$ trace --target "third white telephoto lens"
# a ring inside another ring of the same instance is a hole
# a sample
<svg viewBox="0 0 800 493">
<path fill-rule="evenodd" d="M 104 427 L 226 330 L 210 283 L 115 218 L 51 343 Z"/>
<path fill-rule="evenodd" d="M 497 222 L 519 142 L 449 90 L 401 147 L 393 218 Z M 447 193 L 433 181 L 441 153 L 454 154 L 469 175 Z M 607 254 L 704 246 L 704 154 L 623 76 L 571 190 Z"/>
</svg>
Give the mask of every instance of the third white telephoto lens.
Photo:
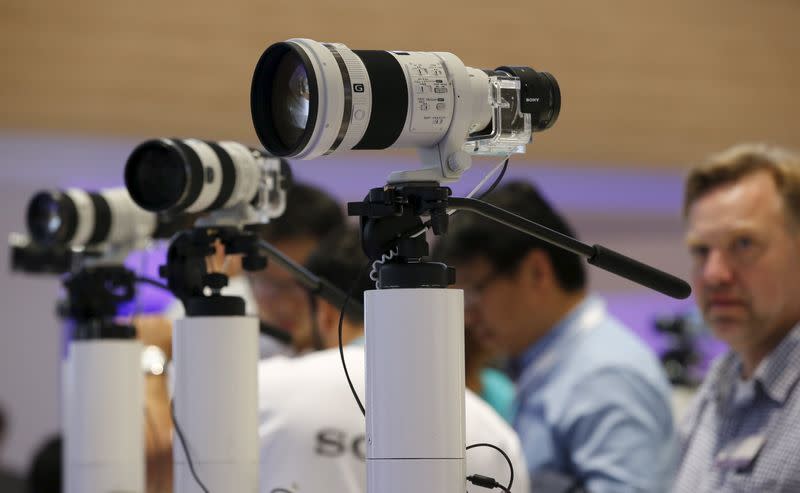
<svg viewBox="0 0 800 493">
<path fill-rule="evenodd" d="M 50 247 L 90 247 L 106 244 L 119 244 L 133 242 L 150 237 L 159 225 L 156 215 L 146 211 L 135 204 L 124 187 L 118 187 L 92 192 L 79 189 L 47 190 L 39 192 L 30 200 L 27 210 L 27 222 L 30 235 L 37 244 Z"/>
</svg>

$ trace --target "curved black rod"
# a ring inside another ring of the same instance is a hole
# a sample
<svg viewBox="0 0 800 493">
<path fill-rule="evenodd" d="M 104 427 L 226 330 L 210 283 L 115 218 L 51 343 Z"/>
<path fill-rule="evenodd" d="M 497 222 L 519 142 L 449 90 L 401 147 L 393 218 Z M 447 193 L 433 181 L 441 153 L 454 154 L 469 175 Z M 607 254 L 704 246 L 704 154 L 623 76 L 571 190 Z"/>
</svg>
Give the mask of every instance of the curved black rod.
<svg viewBox="0 0 800 493">
<path fill-rule="evenodd" d="M 691 293 L 691 288 L 687 283 L 679 278 L 600 245 L 587 245 L 569 236 L 560 233 L 498 207 L 479 200 L 467 198 L 449 198 L 447 208 L 473 212 L 581 256 L 586 257 L 588 263 L 671 297 L 685 300 Z"/>
<path fill-rule="evenodd" d="M 289 258 L 282 252 L 269 243 L 263 240 L 259 240 L 258 245 L 266 254 L 271 259 L 289 271 L 294 276 L 297 281 L 312 293 L 321 297 L 336 307 L 340 309 L 344 306 L 347 294 L 327 280 L 316 275 L 301 265 Z M 363 316 L 363 303 L 357 300 L 351 299 L 347 302 L 346 309 L 346 313 L 350 314 L 358 318 Z"/>
</svg>

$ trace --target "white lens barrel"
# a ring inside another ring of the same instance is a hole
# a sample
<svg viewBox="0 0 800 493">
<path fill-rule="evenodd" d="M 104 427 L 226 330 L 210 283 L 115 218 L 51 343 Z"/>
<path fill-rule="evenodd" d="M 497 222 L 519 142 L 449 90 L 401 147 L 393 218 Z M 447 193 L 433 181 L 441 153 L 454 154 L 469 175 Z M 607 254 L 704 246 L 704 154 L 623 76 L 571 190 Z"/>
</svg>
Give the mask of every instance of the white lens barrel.
<svg viewBox="0 0 800 493">
<path fill-rule="evenodd" d="M 68 245 L 78 247 L 85 246 L 93 235 L 95 227 L 95 209 L 88 192 L 78 189 L 69 189 L 64 192 L 72 201 L 75 207 L 77 213 L 76 222 L 76 228 L 72 238 L 68 240 Z"/>
<path fill-rule="evenodd" d="M 256 130 L 267 151 L 275 155 L 307 159 L 351 149 L 375 149 L 417 147 L 425 164 L 433 168 L 432 179 L 453 180 L 470 166 L 462 148 L 472 128 L 482 129 L 491 124 L 492 111 L 489 80 L 484 72 L 466 66 L 452 53 L 372 50 L 352 50 L 340 43 L 322 43 L 308 39 L 296 38 L 270 46 L 259 60 L 253 79 L 251 106 Z M 295 90 L 291 75 L 301 74 L 308 87 L 301 97 L 308 98 L 304 127 L 288 116 L 295 114 L 283 107 L 285 95 Z M 461 166 L 452 167 L 454 153 Z M 412 175 L 397 175 L 397 179 L 413 179 Z M 288 72 L 286 66 L 297 67 Z"/>
<path fill-rule="evenodd" d="M 251 149 L 241 143 L 230 141 L 217 142 L 194 139 L 162 139 L 147 140 L 135 148 L 128 159 L 125 169 L 126 186 L 135 203 L 148 211 L 174 214 L 187 213 L 208 213 L 251 203 L 258 195 L 262 181 L 261 176 L 265 156 L 260 152 Z"/>
<path fill-rule="evenodd" d="M 148 239 L 157 227 L 157 218 L 155 214 L 145 211 L 135 204 L 124 187 L 117 187 L 102 190 L 97 193 L 76 189 L 68 189 L 63 192 L 72 202 L 75 212 L 75 231 L 66 242 L 67 246 L 78 247 L 126 243 L 131 244 Z"/>
<path fill-rule="evenodd" d="M 141 242 L 147 240 L 155 230 L 158 222 L 155 214 L 144 210 L 134 203 L 126 189 L 122 187 L 118 187 L 104 190 L 99 193 L 105 200 L 110 210 L 110 219 L 107 239 L 103 242 L 113 244 Z"/>
<path fill-rule="evenodd" d="M 408 89 L 408 110 L 403 132 L 391 147 L 427 147 L 435 145 L 444 136 L 451 124 L 454 110 L 455 100 L 451 77 L 451 72 L 464 70 L 463 64 L 449 66 L 437 53 L 419 52 L 391 52 L 403 69 Z"/>
<path fill-rule="evenodd" d="M 469 129 L 469 133 L 479 131 L 491 124 L 492 118 L 492 107 L 491 103 L 492 99 L 490 94 L 491 88 L 488 75 L 485 71 L 470 67 L 466 67 L 470 82 L 470 92 L 469 96 L 471 104 L 471 110 L 472 114 L 471 121 L 471 125 Z"/>
<path fill-rule="evenodd" d="M 233 163 L 235 171 L 233 190 L 228 200 L 224 203 L 223 208 L 232 207 L 240 203 L 251 201 L 256 194 L 258 190 L 260 179 L 260 167 L 259 160 L 248 147 L 237 142 L 229 141 L 219 142 L 220 147 L 227 152 Z"/>
<path fill-rule="evenodd" d="M 200 212 L 208 208 L 219 194 L 222 184 L 222 166 L 219 159 L 213 149 L 206 143 L 200 140 L 194 139 L 184 139 L 183 143 L 190 147 L 201 161 L 203 170 L 203 184 L 199 195 L 196 199 L 185 211 L 191 213 Z"/>
<path fill-rule="evenodd" d="M 348 150 L 353 148 L 363 137 L 369 123 L 372 111 L 372 91 L 368 74 L 363 62 L 354 52 L 341 43 L 323 44 L 330 51 L 337 63 L 342 79 L 342 90 L 344 97 L 344 103 L 341 120 L 336 138 L 328 150 L 324 154 L 330 154 L 339 149 Z"/>
</svg>

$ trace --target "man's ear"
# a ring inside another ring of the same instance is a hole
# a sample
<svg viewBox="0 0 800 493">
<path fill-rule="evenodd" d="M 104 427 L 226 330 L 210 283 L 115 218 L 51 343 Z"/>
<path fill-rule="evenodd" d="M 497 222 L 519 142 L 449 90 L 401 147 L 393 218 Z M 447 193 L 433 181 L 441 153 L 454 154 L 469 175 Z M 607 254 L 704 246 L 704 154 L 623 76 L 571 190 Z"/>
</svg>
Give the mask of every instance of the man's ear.
<svg viewBox="0 0 800 493">
<path fill-rule="evenodd" d="M 532 249 L 524 256 L 519 265 L 518 277 L 521 283 L 535 290 L 548 289 L 555 284 L 554 272 L 550 258 L 544 250 L 538 249 Z"/>
<path fill-rule="evenodd" d="M 317 318 L 316 322 L 323 338 L 327 341 L 334 334 L 338 332 L 339 310 L 328 302 L 318 297 L 316 300 L 317 307 L 316 314 Z"/>
</svg>

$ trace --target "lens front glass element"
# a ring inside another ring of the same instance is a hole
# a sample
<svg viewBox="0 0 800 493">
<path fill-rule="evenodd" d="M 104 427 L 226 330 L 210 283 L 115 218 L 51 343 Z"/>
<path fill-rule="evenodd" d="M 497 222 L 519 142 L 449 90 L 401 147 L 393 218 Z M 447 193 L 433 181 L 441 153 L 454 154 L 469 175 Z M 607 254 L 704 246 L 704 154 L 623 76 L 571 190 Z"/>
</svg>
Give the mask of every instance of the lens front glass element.
<svg viewBox="0 0 800 493">
<path fill-rule="evenodd" d="M 286 147 L 292 149 L 296 147 L 303 134 L 308 123 L 310 99 L 311 97 L 307 69 L 295 51 L 289 50 L 283 56 L 278 64 L 272 86 L 271 108 L 277 136 Z"/>
<path fill-rule="evenodd" d="M 150 145 L 140 148 L 131 157 L 126 168 L 126 185 L 134 201 L 144 209 L 152 211 L 162 211 L 176 206 L 182 196 L 187 185 L 187 175 L 186 166 L 177 154 L 164 145 Z"/>
<path fill-rule="evenodd" d="M 38 241 L 45 243 L 51 243 L 56 239 L 63 224 L 62 215 L 63 212 L 58 202 L 51 195 L 41 194 L 33 200 L 30 206 L 28 216 L 29 228 L 33 237 Z"/>
</svg>

